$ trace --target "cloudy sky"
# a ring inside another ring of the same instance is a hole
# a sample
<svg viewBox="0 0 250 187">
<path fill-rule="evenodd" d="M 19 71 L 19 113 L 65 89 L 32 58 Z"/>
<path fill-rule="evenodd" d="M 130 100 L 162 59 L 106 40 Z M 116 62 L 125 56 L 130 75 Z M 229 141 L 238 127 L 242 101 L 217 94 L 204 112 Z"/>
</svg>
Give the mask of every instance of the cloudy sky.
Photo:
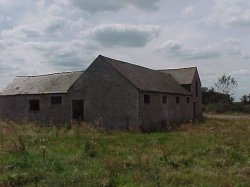
<svg viewBox="0 0 250 187">
<path fill-rule="evenodd" d="M 160 69 L 197 66 L 199 71 L 203 86 L 209 87 L 213 86 L 219 76 L 224 73 L 232 75 L 237 79 L 239 86 L 235 93 L 237 97 L 250 92 L 250 35 L 250 0 L 135 0 L 16 0 L 0 0 L 0 91 L 17 75 L 33 75 L 64 71 L 83 70 L 100 54 L 155 69 Z"/>
</svg>

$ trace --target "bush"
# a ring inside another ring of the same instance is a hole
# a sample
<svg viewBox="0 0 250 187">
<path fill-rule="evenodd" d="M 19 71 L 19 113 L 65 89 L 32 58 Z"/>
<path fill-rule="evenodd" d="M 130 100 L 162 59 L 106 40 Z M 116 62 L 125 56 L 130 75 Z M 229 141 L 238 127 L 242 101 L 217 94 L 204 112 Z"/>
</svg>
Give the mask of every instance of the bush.
<svg viewBox="0 0 250 187">
<path fill-rule="evenodd" d="M 207 112 L 215 112 L 217 109 L 217 107 L 215 103 L 210 103 L 204 106 L 204 111 Z"/>
<path fill-rule="evenodd" d="M 230 111 L 231 105 L 229 103 L 219 102 L 217 105 L 217 107 L 216 112 L 220 113 L 224 113 L 228 111 Z"/>
</svg>

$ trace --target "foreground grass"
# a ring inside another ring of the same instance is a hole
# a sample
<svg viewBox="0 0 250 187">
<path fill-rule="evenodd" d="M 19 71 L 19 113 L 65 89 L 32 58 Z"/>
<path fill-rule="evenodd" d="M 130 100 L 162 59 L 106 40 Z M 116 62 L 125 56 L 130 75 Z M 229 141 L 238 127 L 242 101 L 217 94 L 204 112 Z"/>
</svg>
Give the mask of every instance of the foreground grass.
<svg viewBox="0 0 250 187">
<path fill-rule="evenodd" d="M 210 120 L 200 123 L 183 125 L 179 130 L 173 132 L 163 133 L 153 133 L 149 134 L 122 132 L 104 132 L 100 130 L 91 128 L 83 124 L 70 127 L 57 128 L 55 127 L 40 127 L 33 124 L 17 124 L 1 122 L 0 129 L 0 186 L 15 186 L 19 185 L 30 186 L 103 186 L 111 187 L 116 186 L 220 186 L 224 187 L 235 186 L 249 186 L 250 182 L 250 121 L 242 120 Z"/>
</svg>

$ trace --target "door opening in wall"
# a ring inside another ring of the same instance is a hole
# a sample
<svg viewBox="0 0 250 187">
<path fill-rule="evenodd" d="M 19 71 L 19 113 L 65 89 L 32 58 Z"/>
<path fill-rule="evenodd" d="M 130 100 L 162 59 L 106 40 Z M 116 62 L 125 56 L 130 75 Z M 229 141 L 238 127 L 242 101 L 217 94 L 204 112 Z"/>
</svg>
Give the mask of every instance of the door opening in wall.
<svg viewBox="0 0 250 187">
<path fill-rule="evenodd" d="M 75 120 L 79 121 L 84 120 L 84 101 L 82 100 L 72 100 L 72 119 Z"/>
</svg>

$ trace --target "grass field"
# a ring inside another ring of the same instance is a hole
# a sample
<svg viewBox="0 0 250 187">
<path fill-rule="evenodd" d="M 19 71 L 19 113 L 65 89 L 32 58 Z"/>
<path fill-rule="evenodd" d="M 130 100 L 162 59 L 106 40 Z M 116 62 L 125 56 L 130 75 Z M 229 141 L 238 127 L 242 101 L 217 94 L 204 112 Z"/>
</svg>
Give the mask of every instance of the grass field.
<svg viewBox="0 0 250 187">
<path fill-rule="evenodd" d="M 29 186 L 104 186 L 108 187 L 119 186 L 142 186 L 146 187 L 157 186 L 209 186 L 213 187 L 218 186 L 224 187 L 237 186 L 250 186 L 250 121 L 244 120 L 228 120 L 208 119 L 203 122 L 199 122 L 192 124 L 184 124 L 177 130 L 165 133 L 154 133 L 146 134 L 135 132 L 106 132 L 99 129 L 93 129 L 84 124 L 64 127 L 60 128 L 52 127 L 41 127 L 34 124 L 22 123 L 18 124 L 1 122 L 0 129 L 0 186 L 16 186 L 20 185 Z"/>
</svg>

